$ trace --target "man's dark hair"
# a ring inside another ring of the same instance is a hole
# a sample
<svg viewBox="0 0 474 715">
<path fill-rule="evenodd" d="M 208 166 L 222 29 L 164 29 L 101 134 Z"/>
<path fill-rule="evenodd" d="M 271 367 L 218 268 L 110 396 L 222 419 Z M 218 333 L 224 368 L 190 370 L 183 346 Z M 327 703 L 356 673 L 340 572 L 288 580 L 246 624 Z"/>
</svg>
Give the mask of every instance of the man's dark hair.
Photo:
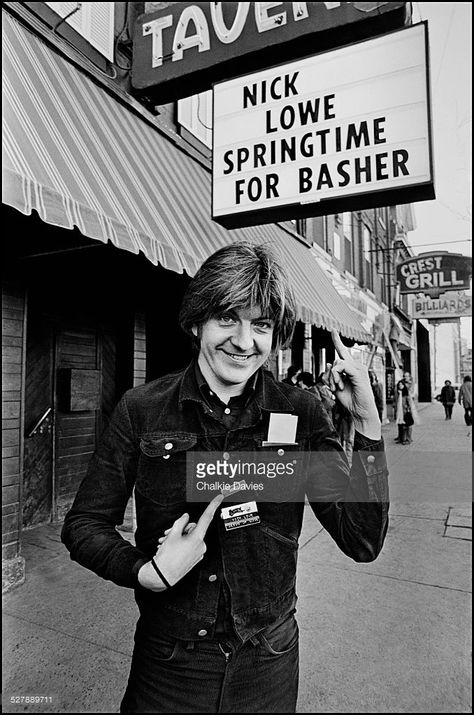
<svg viewBox="0 0 474 715">
<path fill-rule="evenodd" d="M 290 365 L 287 371 L 287 377 L 290 379 L 294 377 L 297 373 L 301 371 L 301 367 L 300 367 L 296 365 Z"/>
<path fill-rule="evenodd" d="M 468 375 L 465 376 L 463 381 L 466 382 L 470 382 L 472 381 L 470 376 Z"/>
<path fill-rule="evenodd" d="M 192 329 L 194 325 L 199 327 L 209 319 L 229 310 L 244 310 L 258 307 L 264 317 L 271 318 L 274 322 L 272 349 L 285 348 L 291 342 L 296 318 L 295 302 L 285 270 L 269 247 L 240 242 L 231 244 L 218 250 L 205 261 L 191 281 L 183 298 L 179 318 L 180 325 L 187 334 L 193 336 Z"/>
<path fill-rule="evenodd" d="M 297 382 L 301 382 L 308 387 L 312 387 L 314 384 L 314 380 L 313 375 L 309 372 L 304 371 L 297 377 Z"/>
</svg>

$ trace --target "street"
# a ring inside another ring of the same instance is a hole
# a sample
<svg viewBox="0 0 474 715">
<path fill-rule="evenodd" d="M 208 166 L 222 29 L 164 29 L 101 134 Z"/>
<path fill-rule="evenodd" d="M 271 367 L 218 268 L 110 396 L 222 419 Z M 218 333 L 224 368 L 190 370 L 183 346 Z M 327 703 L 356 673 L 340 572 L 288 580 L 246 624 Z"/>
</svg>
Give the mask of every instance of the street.
<svg viewBox="0 0 474 715">
<path fill-rule="evenodd" d="M 408 447 L 394 444 L 395 424 L 383 426 L 390 472 L 391 516 L 389 531 L 383 552 L 375 563 L 356 564 L 341 553 L 307 508 L 301 539 L 297 588 L 301 646 L 300 693 L 297 712 L 424 712 L 449 713 L 470 712 L 471 514 L 471 436 L 457 404 L 451 422 L 445 422 L 441 404 L 420 405 L 421 424 L 414 427 L 414 443 Z M 6 595 L 3 602 L 4 657 L 3 710 L 7 712 L 118 712 L 129 668 L 137 612 L 131 591 L 103 581 L 72 562 L 59 539 L 60 526 L 49 525 L 24 531 L 23 555 L 26 559 L 26 582 Z M 25 696 L 43 696 L 43 702 L 25 703 Z"/>
</svg>

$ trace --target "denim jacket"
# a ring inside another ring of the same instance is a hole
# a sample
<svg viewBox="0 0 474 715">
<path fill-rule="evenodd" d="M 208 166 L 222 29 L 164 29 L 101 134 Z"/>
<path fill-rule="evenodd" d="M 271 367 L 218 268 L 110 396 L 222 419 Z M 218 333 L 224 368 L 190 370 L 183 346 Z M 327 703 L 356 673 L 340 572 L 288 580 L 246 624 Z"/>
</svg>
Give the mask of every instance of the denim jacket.
<svg viewBox="0 0 474 715">
<path fill-rule="evenodd" d="M 226 532 L 217 512 L 206 534 L 207 551 L 202 561 L 172 588 L 155 593 L 138 585 L 137 570 L 156 553 L 159 538 L 185 511 L 196 522 L 206 504 L 186 502 L 185 479 L 187 451 L 258 451 L 266 439 L 270 412 L 298 415 L 296 444 L 283 450 L 320 454 L 322 458 L 311 463 L 304 486 L 305 495 L 318 519 L 345 554 L 359 562 L 374 561 L 382 547 L 388 524 L 388 476 L 383 441 L 376 442 L 356 433 L 351 470 L 332 424 L 318 397 L 298 388 L 276 382 L 270 372 L 261 370 L 254 395 L 243 412 L 238 426 L 228 430 L 215 417 L 197 388 L 192 363 L 188 368 L 126 392 L 116 408 L 63 525 L 62 539 L 74 560 L 104 578 L 133 589 L 141 615 L 154 626 L 175 637 L 187 640 L 214 635 L 220 587 L 224 581 L 231 596 L 231 610 L 235 631 L 244 642 L 294 609 L 296 602 L 295 586 L 298 544 L 304 509 L 304 501 L 258 503 L 260 523 Z M 134 486 L 137 524 L 134 547 L 115 529 L 123 520 L 124 512 Z"/>
</svg>

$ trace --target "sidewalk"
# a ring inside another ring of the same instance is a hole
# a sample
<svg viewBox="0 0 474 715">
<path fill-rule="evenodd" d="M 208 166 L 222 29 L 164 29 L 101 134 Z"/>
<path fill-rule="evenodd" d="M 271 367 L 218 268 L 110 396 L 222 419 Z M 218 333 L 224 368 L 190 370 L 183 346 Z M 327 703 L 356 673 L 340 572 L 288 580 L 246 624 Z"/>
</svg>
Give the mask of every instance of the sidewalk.
<svg viewBox="0 0 474 715">
<path fill-rule="evenodd" d="M 436 403 L 420 406 L 421 424 L 413 428 L 413 444 L 406 447 L 393 442 L 398 430 L 393 423 L 383 427 L 390 473 L 391 506 L 389 531 L 383 551 L 375 563 L 356 564 L 342 554 L 313 518 L 306 518 L 301 541 L 298 584 L 302 671 L 298 711 L 302 713 L 316 712 L 397 713 L 471 713 L 470 637 L 471 627 L 471 583 L 470 568 L 472 529 L 471 492 L 471 429 L 465 426 L 460 408 L 455 408 L 452 422 L 445 422 L 443 408 Z"/>
<path fill-rule="evenodd" d="M 470 429 L 464 426 L 460 409 L 455 409 L 452 422 L 446 422 L 438 403 L 420 409 L 421 425 L 414 427 L 414 443 L 408 447 L 394 444 L 396 425 L 383 426 L 388 455 L 392 500 L 390 528 L 382 555 L 371 564 L 356 564 L 341 553 L 307 508 L 300 544 L 298 580 L 298 614 L 301 638 L 301 673 L 298 712 L 470 713 L 470 615 L 471 601 L 470 558 L 471 552 Z M 26 559 L 26 582 L 4 597 L 4 712 L 35 712 L 68 713 L 117 712 L 128 674 L 137 612 L 132 592 L 100 579 L 71 561 L 59 538 L 60 526 L 48 525 L 25 532 L 23 555 Z M 53 702 L 10 704 L 11 696 L 52 696 Z"/>
</svg>

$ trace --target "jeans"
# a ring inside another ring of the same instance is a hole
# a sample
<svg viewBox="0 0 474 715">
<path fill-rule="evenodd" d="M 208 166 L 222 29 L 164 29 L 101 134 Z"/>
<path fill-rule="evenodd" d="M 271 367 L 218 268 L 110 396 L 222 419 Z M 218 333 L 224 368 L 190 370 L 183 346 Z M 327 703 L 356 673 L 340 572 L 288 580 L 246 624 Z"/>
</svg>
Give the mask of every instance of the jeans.
<svg viewBox="0 0 474 715">
<path fill-rule="evenodd" d="M 445 411 L 446 419 L 451 419 L 452 417 L 453 405 L 451 404 L 445 404 L 444 407 L 445 407 Z"/>
<path fill-rule="evenodd" d="M 403 424 L 398 424 L 398 436 L 396 439 L 399 443 L 403 444 L 412 443 L 412 426 L 408 427 L 407 425 Z"/>
<path fill-rule="evenodd" d="M 296 708 L 299 665 L 298 642 L 298 627 L 293 613 L 282 621 L 265 629 L 244 644 L 237 637 L 223 640 L 181 641 L 161 633 L 153 633 L 140 618 L 137 626 L 130 676 L 120 712 L 127 713 L 294 713 Z"/>
</svg>

